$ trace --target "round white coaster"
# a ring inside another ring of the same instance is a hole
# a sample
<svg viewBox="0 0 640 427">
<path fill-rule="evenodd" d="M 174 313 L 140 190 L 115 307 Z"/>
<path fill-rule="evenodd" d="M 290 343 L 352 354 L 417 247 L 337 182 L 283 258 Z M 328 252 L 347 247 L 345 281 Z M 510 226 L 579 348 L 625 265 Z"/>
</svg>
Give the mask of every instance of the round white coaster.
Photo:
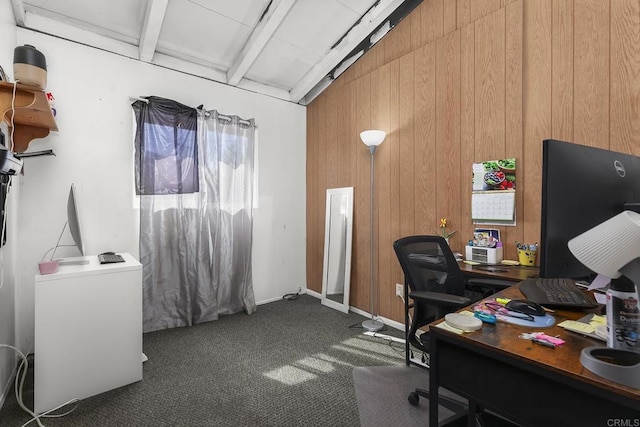
<svg viewBox="0 0 640 427">
<path fill-rule="evenodd" d="M 450 313 L 445 316 L 445 320 L 448 325 L 455 328 L 468 332 L 474 331 L 480 329 L 482 326 L 482 321 L 476 317 L 454 313 Z"/>
</svg>

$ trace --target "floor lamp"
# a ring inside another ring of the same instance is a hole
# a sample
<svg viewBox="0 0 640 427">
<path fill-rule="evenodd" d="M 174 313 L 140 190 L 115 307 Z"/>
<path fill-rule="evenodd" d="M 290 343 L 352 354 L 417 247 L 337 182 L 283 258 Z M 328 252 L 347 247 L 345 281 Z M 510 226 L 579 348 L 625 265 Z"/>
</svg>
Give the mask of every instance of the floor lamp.
<svg viewBox="0 0 640 427">
<path fill-rule="evenodd" d="M 374 319 L 375 295 L 375 268 L 374 264 L 375 256 L 374 250 L 375 246 L 374 237 L 374 185 L 374 156 L 377 146 L 381 144 L 386 136 L 386 132 L 379 130 L 368 130 L 360 133 L 360 137 L 364 144 L 369 148 L 371 156 L 370 167 L 370 271 L 370 291 L 371 319 L 367 320 L 362 323 L 363 329 L 373 332 L 381 330 L 385 325 L 381 322 Z"/>
</svg>

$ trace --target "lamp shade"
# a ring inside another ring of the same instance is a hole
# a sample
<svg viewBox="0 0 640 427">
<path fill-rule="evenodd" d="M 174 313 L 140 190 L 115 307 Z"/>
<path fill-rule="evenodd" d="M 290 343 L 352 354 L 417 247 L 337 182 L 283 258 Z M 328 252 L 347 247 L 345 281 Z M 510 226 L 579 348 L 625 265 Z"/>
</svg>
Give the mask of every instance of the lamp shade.
<svg viewBox="0 0 640 427">
<path fill-rule="evenodd" d="M 360 137 L 364 144 L 368 146 L 368 147 L 381 145 L 386 136 L 386 132 L 379 130 L 368 130 L 360 133 Z"/>
<path fill-rule="evenodd" d="M 583 264 L 594 272 L 613 279 L 620 277 L 622 268 L 635 259 L 640 257 L 640 214 L 632 211 L 623 211 L 623 212 L 607 220 L 570 240 L 568 246 L 573 255 Z"/>
</svg>

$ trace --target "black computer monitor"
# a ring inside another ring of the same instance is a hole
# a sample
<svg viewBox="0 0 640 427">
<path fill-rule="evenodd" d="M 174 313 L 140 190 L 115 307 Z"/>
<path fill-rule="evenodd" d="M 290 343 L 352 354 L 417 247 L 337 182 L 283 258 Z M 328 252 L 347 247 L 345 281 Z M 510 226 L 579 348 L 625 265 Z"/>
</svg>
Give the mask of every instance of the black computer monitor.
<svg viewBox="0 0 640 427">
<path fill-rule="evenodd" d="M 569 240 L 626 209 L 632 209 L 640 200 L 640 157 L 573 143 L 554 140 L 544 140 L 543 145 L 541 232 L 540 253 L 540 277 L 548 277 L 580 279 L 590 279 L 593 273 L 573 256 L 567 246 Z"/>
</svg>

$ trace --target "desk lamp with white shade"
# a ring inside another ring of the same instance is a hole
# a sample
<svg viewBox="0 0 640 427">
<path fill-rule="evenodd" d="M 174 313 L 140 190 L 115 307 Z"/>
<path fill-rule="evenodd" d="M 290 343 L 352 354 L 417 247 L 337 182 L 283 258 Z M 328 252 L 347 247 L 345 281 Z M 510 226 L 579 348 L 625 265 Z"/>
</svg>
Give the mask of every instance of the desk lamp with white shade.
<svg viewBox="0 0 640 427">
<path fill-rule="evenodd" d="M 608 330 L 607 349 L 597 346 L 585 348 L 581 355 L 581 363 L 589 370 L 607 379 L 640 389 L 640 309 L 638 305 L 638 288 L 640 284 L 640 214 L 632 211 L 624 211 L 570 240 L 568 246 L 573 255 L 587 267 L 596 273 L 612 279 L 607 294 L 607 326 Z"/>
</svg>

